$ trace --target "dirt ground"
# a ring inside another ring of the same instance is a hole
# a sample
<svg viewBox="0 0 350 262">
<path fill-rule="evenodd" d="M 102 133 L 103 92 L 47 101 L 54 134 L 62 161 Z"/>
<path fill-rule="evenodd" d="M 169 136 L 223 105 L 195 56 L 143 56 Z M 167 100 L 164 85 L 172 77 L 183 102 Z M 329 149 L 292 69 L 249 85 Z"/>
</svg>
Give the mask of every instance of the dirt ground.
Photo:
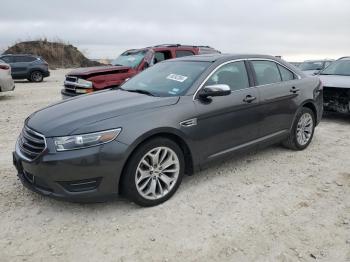
<svg viewBox="0 0 350 262">
<path fill-rule="evenodd" d="M 17 82 L 15 92 L 0 94 L 0 261 L 182 261 L 350 261 L 350 116 L 328 115 L 317 128 L 313 142 L 306 151 L 295 152 L 276 146 L 260 151 L 237 157 L 185 178 L 174 198 L 159 206 L 151 208 L 141 208 L 123 199 L 97 204 L 72 204 L 43 197 L 24 188 L 16 177 L 11 155 L 17 137 L 27 116 L 34 111 L 60 99 L 60 91 L 66 70 L 56 70 L 42 83 L 36 84 L 25 81 Z"/>
</svg>

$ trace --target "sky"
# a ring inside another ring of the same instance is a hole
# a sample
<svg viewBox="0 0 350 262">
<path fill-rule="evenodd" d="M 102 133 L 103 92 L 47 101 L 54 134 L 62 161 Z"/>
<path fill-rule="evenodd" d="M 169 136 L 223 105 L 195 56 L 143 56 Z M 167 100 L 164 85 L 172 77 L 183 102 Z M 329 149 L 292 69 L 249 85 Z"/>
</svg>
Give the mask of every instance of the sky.
<svg viewBox="0 0 350 262">
<path fill-rule="evenodd" d="M 38 38 L 46 38 L 50 40 L 60 40 L 75 45 L 90 58 L 114 58 L 127 49 L 166 43 L 176 43 L 196 45 L 210 45 L 225 53 L 248 53 L 278 55 L 289 61 L 302 61 L 306 59 L 338 58 L 350 54 L 350 0 L 179 0 L 175 1 L 159 0 L 129 0 L 125 1 L 115 0 L 61 0 L 57 1 L 31 0 L 12 0 L 0 2 L 0 50 L 3 50 L 17 41 L 34 40 Z"/>
</svg>

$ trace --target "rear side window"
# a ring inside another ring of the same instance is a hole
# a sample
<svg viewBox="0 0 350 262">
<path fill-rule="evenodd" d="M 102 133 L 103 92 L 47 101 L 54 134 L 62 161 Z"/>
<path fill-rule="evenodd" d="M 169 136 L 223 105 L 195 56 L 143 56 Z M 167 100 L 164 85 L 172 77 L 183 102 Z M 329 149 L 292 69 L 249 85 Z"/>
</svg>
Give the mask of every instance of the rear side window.
<svg viewBox="0 0 350 262">
<path fill-rule="evenodd" d="M 16 59 L 15 57 L 16 62 L 33 62 L 37 59 L 35 57 L 27 56 L 16 56 Z"/>
<path fill-rule="evenodd" d="M 195 54 L 191 51 L 187 50 L 177 50 L 176 53 L 176 57 L 178 58 L 180 57 L 191 56 Z"/>
<path fill-rule="evenodd" d="M 282 80 L 283 81 L 288 81 L 292 80 L 296 78 L 293 72 L 292 72 L 284 67 L 280 65 L 278 65 L 278 68 L 281 74 Z"/>
<path fill-rule="evenodd" d="M 232 91 L 243 89 L 249 87 L 249 82 L 247 73 L 244 62 L 242 61 L 238 61 L 240 62 L 233 62 L 225 65 L 218 69 L 208 80 L 205 84 L 205 86 L 219 84 L 224 84 L 229 86 Z"/>
<path fill-rule="evenodd" d="M 257 85 L 265 85 L 274 83 L 281 82 L 281 77 L 278 69 L 277 64 L 271 61 L 252 61 L 252 64 L 256 75 Z"/>
<path fill-rule="evenodd" d="M 155 51 L 154 60 L 154 64 L 155 64 L 162 61 L 169 59 L 173 58 L 172 57 L 170 51 L 157 51 L 156 53 Z"/>
</svg>

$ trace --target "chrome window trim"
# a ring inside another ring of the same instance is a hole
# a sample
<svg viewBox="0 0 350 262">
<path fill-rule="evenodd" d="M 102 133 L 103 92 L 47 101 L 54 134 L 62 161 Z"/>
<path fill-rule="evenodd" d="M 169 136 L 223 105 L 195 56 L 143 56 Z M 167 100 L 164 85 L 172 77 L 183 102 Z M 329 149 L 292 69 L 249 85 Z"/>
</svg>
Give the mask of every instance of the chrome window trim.
<svg viewBox="0 0 350 262">
<path fill-rule="evenodd" d="M 217 66 L 203 81 L 197 89 L 193 96 L 193 99 L 191 100 L 195 101 L 197 95 L 200 90 L 212 75 L 219 69 L 223 66 L 228 64 L 230 63 L 242 61 L 267 61 L 274 62 L 279 65 L 290 71 L 297 76 L 297 79 L 290 80 L 288 81 L 284 81 L 273 83 L 262 85 L 251 86 L 247 88 L 240 89 L 231 91 L 231 93 L 234 92 L 246 89 L 259 87 L 266 86 L 274 84 L 292 81 L 301 79 L 301 76 L 293 70 L 289 68 L 277 61 L 272 59 L 266 58 L 244 58 L 240 59 L 236 59 L 228 61 L 225 62 Z"/>
<path fill-rule="evenodd" d="M 287 67 L 281 63 L 276 60 L 265 58 L 249 58 L 245 60 L 250 61 L 267 61 L 274 62 L 288 70 L 295 74 L 297 77 L 297 79 L 302 79 L 301 78 L 301 76 L 293 70 Z M 283 82 L 288 82 L 286 81 L 280 81 Z M 296 80 L 296 79 L 292 79 L 295 80 Z M 293 80 L 288 80 L 291 81 Z"/>
<path fill-rule="evenodd" d="M 236 59 L 228 61 L 225 62 L 217 66 L 203 81 L 197 89 L 193 96 L 193 101 L 197 100 L 196 99 L 197 94 L 204 85 L 213 74 L 223 66 L 234 62 L 244 61 L 248 60 L 244 58 L 245 59 Z M 236 90 L 234 91 L 239 91 L 237 90 Z M 232 94 L 232 91 L 231 92 Z"/>
</svg>

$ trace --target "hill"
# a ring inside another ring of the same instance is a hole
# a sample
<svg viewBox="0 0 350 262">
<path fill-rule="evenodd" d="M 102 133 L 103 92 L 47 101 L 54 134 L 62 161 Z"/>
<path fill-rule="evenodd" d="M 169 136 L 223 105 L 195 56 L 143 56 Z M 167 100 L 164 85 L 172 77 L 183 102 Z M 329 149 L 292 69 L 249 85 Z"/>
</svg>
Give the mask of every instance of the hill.
<svg viewBox="0 0 350 262">
<path fill-rule="evenodd" d="M 66 44 L 61 42 L 52 42 L 45 40 L 39 40 L 35 41 L 30 41 L 20 42 L 8 48 L 3 54 L 31 54 L 40 56 L 46 60 L 49 64 L 50 68 L 64 68 L 81 67 L 98 66 L 103 64 L 96 61 L 92 61 L 87 58 L 74 46 L 70 44 Z"/>
</svg>

